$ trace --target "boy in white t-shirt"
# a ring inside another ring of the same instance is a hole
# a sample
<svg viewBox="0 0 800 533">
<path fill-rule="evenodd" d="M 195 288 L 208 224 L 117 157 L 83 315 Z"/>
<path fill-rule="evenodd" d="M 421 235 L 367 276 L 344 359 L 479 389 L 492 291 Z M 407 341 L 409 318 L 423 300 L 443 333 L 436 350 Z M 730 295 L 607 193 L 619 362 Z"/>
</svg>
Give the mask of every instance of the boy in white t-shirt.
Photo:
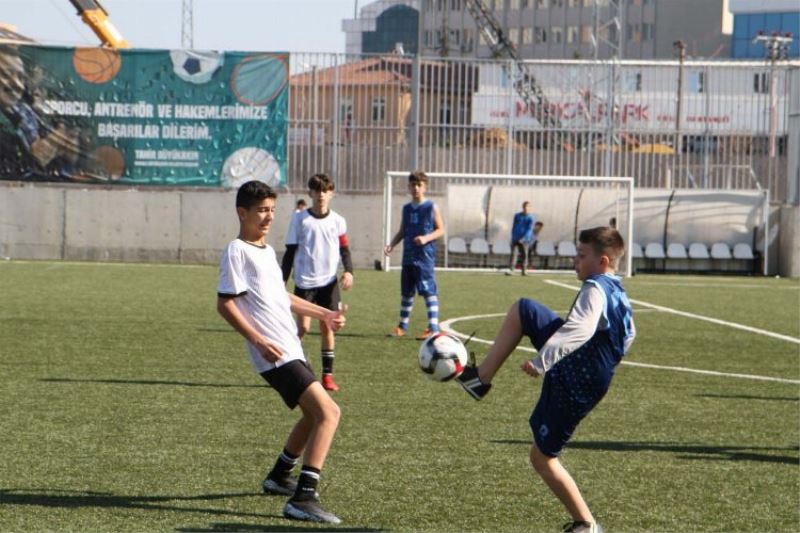
<svg viewBox="0 0 800 533">
<path fill-rule="evenodd" d="M 290 409 L 300 406 L 303 416 L 294 426 L 276 463 L 263 482 L 263 492 L 292 496 L 282 509 L 285 517 L 294 519 L 339 524 L 341 520 L 321 507 L 317 493 L 320 474 L 338 425 L 340 414 L 339 407 L 316 380 L 305 359 L 292 314 L 306 315 L 324 322 L 334 332 L 345 324 L 344 310 L 330 311 L 287 293 L 273 248 L 268 245 L 265 238 L 275 214 L 276 193 L 260 181 L 250 181 L 240 186 L 236 199 L 236 209 L 240 223 L 239 237 L 228 244 L 221 257 L 217 311 L 245 338 L 252 366 L 281 396 Z M 290 474 L 302 453 L 303 463 L 299 478 L 295 479 Z"/>
<path fill-rule="evenodd" d="M 294 214 L 287 233 L 285 253 L 282 262 L 283 280 L 287 281 L 294 269 L 294 295 L 330 310 L 337 310 L 341 301 L 339 289 L 348 290 L 353 286 L 353 266 L 350 253 L 345 218 L 329 208 L 335 187 L 334 183 L 326 174 L 316 174 L 308 180 L 309 195 L 312 200 L 312 207 Z M 320 321 L 322 376 L 322 387 L 330 391 L 340 391 L 333 378 L 333 369 L 335 353 L 335 333 L 324 322 Z M 298 336 L 302 340 L 310 328 L 311 317 L 297 315 Z M 341 279 L 337 281 L 337 274 L 340 258 L 344 269 Z"/>
</svg>

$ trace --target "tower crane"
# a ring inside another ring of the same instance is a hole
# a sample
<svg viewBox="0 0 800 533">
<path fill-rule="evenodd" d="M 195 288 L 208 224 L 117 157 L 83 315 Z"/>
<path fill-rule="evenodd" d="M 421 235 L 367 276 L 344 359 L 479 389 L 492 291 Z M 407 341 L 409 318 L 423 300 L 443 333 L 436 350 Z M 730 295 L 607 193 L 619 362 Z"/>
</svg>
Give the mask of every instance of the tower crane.
<svg viewBox="0 0 800 533">
<path fill-rule="evenodd" d="M 112 48 L 130 48 L 130 45 L 111 22 L 108 17 L 108 13 L 103 7 L 98 0 L 69 0 L 73 5 L 82 19 L 94 32 L 101 41 L 104 46 Z"/>
</svg>

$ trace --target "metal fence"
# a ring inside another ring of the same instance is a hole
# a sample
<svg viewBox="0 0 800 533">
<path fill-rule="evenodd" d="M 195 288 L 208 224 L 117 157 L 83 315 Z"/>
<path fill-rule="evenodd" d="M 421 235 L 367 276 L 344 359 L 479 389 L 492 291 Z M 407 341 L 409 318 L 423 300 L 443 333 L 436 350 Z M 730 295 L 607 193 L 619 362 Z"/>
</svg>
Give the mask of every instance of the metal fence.
<svg viewBox="0 0 800 533">
<path fill-rule="evenodd" d="M 790 187 L 786 163 L 800 138 L 796 121 L 789 121 L 789 101 L 796 92 L 800 63 L 663 61 L 528 61 L 526 67 L 543 89 L 551 115 L 558 117 L 556 126 L 542 128 L 535 105 L 527 105 L 515 88 L 517 70 L 509 60 L 477 60 L 295 53 L 291 57 L 291 72 L 288 186 L 293 190 L 304 190 L 307 176 L 320 171 L 333 175 L 341 192 L 379 192 L 386 171 L 418 168 L 433 172 L 594 176 L 632 175 L 637 187 L 750 189 L 769 189 L 773 201 L 796 201 L 796 185 Z"/>
</svg>

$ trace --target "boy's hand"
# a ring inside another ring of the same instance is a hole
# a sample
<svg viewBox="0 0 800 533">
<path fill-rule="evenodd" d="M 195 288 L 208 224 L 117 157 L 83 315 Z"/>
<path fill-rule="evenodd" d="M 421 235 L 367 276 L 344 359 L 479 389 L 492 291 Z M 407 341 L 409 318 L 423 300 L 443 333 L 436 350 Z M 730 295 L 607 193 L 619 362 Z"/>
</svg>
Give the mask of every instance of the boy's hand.
<svg viewBox="0 0 800 533">
<path fill-rule="evenodd" d="M 527 360 L 522 364 L 521 368 L 525 373 L 534 378 L 538 378 L 540 375 L 533 364 L 532 360 Z"/>
<path fill-rule="evenodd" d="M 272 363 L 274 363 L 282 357 L 282 353 L 280 349 L 275 345 L 262 337 L 255 345 L 261 354 L 264 359 Z"/>
<path fill-rule="evenodd" d="M 415 237 L 413 241 L 417 246 L 421 246 L 425 245 L 428 241 L 427 241 L 425 236 L 420 235 L 420 236 Z"/>
<path fill-rule="evenodd" d="M 340 280 L 340 284 L 343 290 L 350 290 L 353 285 L 353 275 L 349 272 L 344 272 Z"/>
<path fill-rule="evenodd" d="M 391 244 L 384 246 L 384 254 L 387 256 L 389 256 L 393 250 L 393 246 Z"/>
<path fill-rule="evenodd" d="M 347 304 L 339 303 L 340 308 L 336 311 L 327 310 L 323 320 L 328 327 L 334 332 L 339 330 L 345 325 L 346 319 L 345 314 L 348 308 Z"/>
</svg>

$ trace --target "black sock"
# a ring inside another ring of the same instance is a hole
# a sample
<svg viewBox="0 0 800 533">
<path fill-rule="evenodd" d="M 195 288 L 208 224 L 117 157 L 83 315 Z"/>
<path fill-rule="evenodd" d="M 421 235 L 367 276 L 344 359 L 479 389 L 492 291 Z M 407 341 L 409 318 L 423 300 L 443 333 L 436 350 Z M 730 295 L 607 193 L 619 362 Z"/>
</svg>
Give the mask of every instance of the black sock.
<svg viewBox="0 0 800 533">
<path fill-rule="evenodd" d="M 334 354 L 334 350 L 329 350 L 321 349 L 322 371 L 323 374 L 333 374 Z"/>
<path fill-rule="evenodd" d="M 314 498 L 319 481 L 320 475 L 320 470 L 316 468 L 305 465 L 303 465 L 299 477 L 296 490 L 293 498 L 297 500 L 306 500 Z"/>
<path fill-rule="evenodd" d="M 293 455 L 284 448 L 268 476 L 273 478 L 280 479 L 287 477 L 298 462 L 298 456 Z"/>
</svg>

